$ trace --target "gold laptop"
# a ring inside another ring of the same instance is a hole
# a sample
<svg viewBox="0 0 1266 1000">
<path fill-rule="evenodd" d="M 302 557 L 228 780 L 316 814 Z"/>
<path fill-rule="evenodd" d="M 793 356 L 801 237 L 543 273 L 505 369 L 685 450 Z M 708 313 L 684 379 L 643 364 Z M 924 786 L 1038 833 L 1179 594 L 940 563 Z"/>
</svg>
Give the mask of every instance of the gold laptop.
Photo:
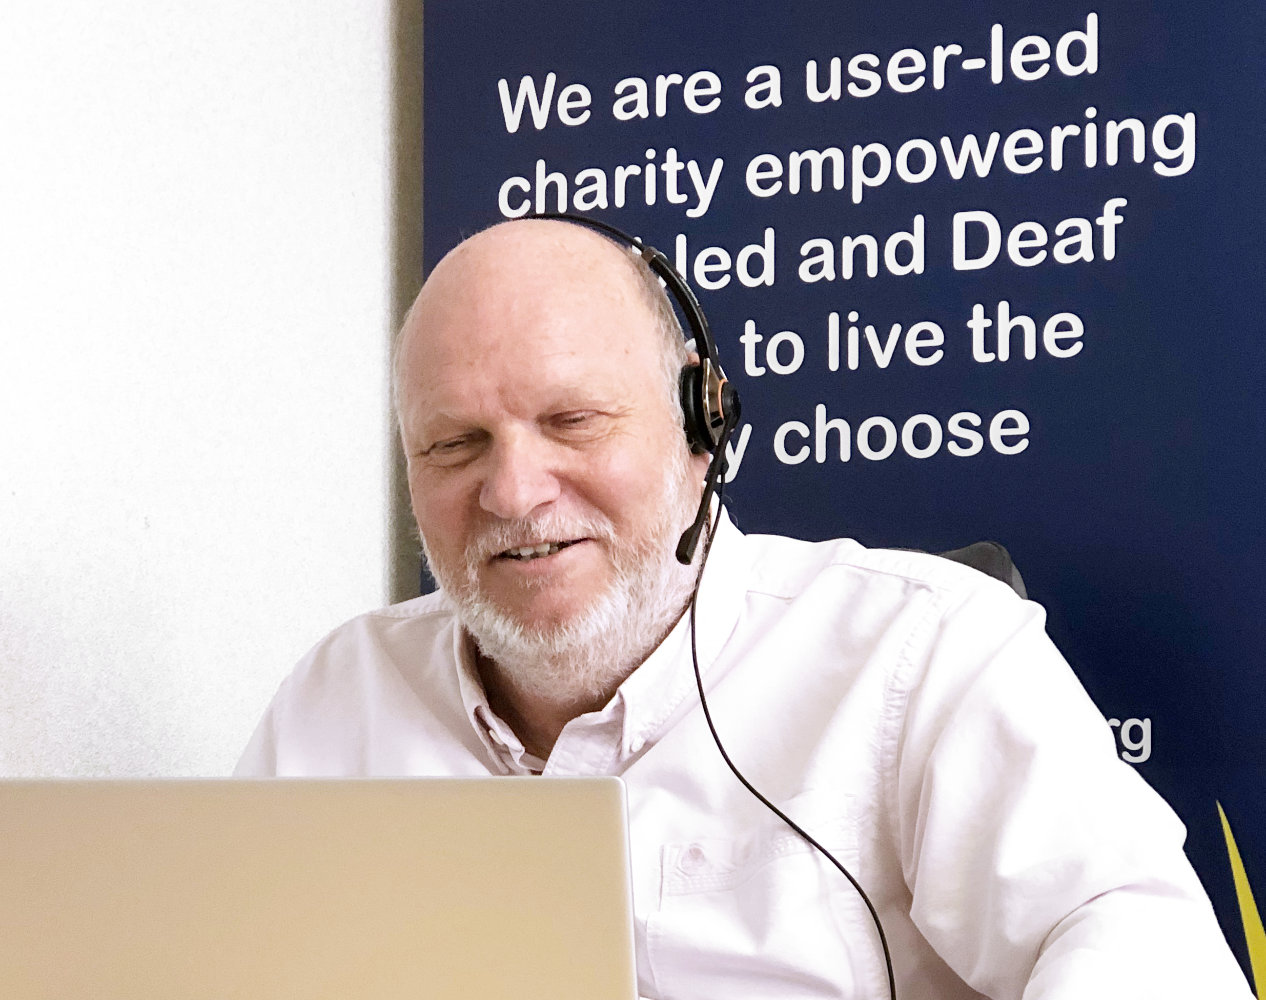
<svg viewBox="0 0 1266 1000">
<path fill-rule="evenodd" d="M 0 781 L 0 996 L 8 1000 L 406 1000 L 634 1000 L 636 993 L 624 790 L 618 779 L 487 778 L 483 779 Z"/>
</svg>

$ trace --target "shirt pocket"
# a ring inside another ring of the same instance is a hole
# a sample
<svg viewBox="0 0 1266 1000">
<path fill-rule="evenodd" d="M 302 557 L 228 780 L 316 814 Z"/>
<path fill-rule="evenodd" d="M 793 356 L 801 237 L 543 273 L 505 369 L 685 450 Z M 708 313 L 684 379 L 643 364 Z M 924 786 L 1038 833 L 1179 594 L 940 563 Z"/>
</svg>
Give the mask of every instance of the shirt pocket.
<svg viewBox="0 0 1266 1000">
<path fill-rule="evenodd" d="M 865 905 L 847 879 L 809 844 L 772 814 L 741 838 L 706 838 L 666 844 L 662 847 L 659 906 L 647 916 L 647 960 L 663 1000 L 734 1000 L 873 997 L 887 993 L 881 946 Z M 859 876 L 857 818 L 847 811 L 822 821 L 801 820 L 794 803 L 785 808 L 855 876 Z"/>
</svg>

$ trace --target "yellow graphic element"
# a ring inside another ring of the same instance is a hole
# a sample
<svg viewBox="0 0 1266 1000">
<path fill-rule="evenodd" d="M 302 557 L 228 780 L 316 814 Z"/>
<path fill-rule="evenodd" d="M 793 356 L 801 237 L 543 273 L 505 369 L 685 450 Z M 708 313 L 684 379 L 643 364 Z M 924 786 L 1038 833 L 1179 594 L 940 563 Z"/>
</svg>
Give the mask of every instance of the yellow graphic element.
<svg viewBox="0 0 1266 1000">
<path fill-rule="evenodd" d="M 1217 804 L 1229 855 L 1256 990 L 1260 999 L 1266 983 L 1266 930 L 1256 905 L 1246 872 L 1225 813 L 1220 803 Z"/>
</svg>

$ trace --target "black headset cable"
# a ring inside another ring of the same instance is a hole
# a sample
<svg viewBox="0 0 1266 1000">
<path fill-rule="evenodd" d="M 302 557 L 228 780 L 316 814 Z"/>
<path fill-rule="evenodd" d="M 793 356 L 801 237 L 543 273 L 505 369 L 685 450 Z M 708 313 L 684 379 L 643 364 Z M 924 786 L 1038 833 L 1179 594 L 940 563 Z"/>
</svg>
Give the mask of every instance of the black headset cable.
<svg viewBox="0 0 1266 1000">
<path fill-rule="evenodd" d="M 895 977 L 888 941 L 875 906 L 855 876 L 825 847 L 758 790 L 743 774 L 734 763 L 725 748 L 714 723 L 707 701 L 698 658 L 696 621 L 698 596 L 723 500 L 724 468 L 715 480 L 716 512 L 707 519 L 699 573 L 689 606 L 692 664 L 703 714 L 713 740 L 725 764 L 743 786 L 749 792 L 844 875 L 866 905 L 877 932 L 882 949 L 887 975 L 889 1000 L 897 1000 Z M 726 426 L 722 433 L 719 448 L 723 449 L 738 418 L 727 416 Z"/>
</svg>

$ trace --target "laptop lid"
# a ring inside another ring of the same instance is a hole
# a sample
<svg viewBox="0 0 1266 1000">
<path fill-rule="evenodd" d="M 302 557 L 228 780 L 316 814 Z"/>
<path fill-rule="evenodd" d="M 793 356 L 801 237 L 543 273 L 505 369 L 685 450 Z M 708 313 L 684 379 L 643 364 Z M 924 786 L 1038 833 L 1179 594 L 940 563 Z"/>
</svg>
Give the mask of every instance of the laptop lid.
<svg viewBox="0 0 1266 1000">
<path fill-rule="evenodd" d="M 534 777 L 465 779 L 58 781 L 0 781 L 0 996 L 13 1000 L 400 1000 L 472 998 L 527 1000 L 633 1000 L 636 996 L 625 796 L 618 778 L 556 779 Z"/>
</svg>

